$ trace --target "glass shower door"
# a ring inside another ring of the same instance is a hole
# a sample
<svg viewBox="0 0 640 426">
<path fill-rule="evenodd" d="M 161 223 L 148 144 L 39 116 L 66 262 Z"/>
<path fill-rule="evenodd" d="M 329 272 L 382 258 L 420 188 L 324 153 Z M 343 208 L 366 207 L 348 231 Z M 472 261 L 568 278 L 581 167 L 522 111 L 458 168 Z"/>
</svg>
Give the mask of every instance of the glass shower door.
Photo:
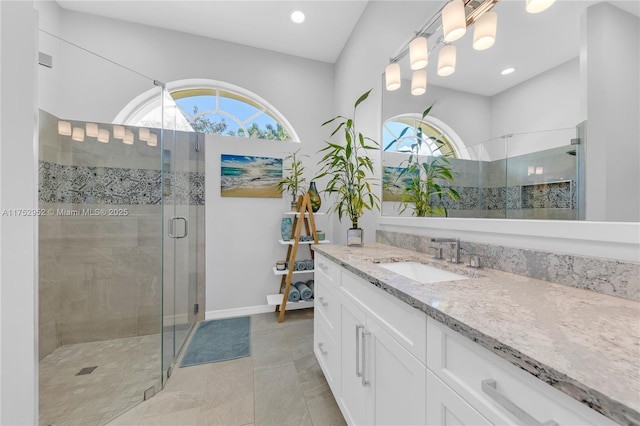
<svg viewBox="0 0 640 426">
<path fill-rule="evenodd" d="M 198 196 L 202 177 L 199 172 L 200 145 L 196 133 L 176 130 L 176 114 L 180 113 L 166 90 L 163 99 L 163 158 L 162 163 L 163 217 L 163 369 L 167 374 L 162 375 L 166 379 L 169 375 L 196 319 L 199 308 L 197 303 L 198 253 L 202 246 L 198 243 L 202 234 L 199 230 L 201 211 L 204 198 Z"/>
</svg>

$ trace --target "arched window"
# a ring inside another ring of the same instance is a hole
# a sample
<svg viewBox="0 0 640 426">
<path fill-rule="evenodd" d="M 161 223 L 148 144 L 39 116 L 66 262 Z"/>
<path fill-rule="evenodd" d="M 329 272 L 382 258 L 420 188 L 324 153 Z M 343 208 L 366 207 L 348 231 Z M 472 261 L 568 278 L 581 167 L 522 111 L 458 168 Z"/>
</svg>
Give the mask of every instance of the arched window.
<svg viewBox="0 0 640 426">
<path fill-rule="evenodd" d="M 385 152 L 393 152 L 434 156 L 447 156 L 453 158 L 464 158 L 463 150 L 458 148 L 463 146 L 458 136 L 441 121 L 428 116 L 421 120 L 420 114 L 403 114 L 385 121 L 383 128 L 383 140 L 382 147 Z"/>
<path fill-rule="evenodd" d="M 195 131 L 206 133 L 274 140 L 299 142 L 299 139 L 286 119 L 265 100 L 243 88 L 219 81 L 196 79 L 191 79 L 168 83 L 161 103 L 157 90 L 151 90 L 139 96 L 127 105 L 116 118 L 115 122 L 138 126 L 162 128 L 172 128 L 184 131 Z M 164 104 L 164 118 L 161 112 Z"/>
</svg>

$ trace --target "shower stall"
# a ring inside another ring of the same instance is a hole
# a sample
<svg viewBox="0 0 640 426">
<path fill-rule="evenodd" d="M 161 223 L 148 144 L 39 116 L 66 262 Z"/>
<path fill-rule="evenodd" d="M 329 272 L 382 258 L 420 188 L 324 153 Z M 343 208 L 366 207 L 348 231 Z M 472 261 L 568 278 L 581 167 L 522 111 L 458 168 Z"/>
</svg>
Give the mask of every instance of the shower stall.
<svg viewBox="0 0 640 426">
<path fill-rule="evenodd" d="M 39 67 L 39 347 L 40 357 L 39 394 L 40 424 L 104 424 L 161 390 L 195 322 L 203 318 L 204 282 L 204 148 L 202 134 L 176 130 L 176 108 L 160 82 L 48 33 L 40 32 L 40 50 L 53 58 L 53 67 Z M 117 122 L 113 119 L 128 102 L 146 92 L 149 110 L 139 122 Z"/>
</svg>

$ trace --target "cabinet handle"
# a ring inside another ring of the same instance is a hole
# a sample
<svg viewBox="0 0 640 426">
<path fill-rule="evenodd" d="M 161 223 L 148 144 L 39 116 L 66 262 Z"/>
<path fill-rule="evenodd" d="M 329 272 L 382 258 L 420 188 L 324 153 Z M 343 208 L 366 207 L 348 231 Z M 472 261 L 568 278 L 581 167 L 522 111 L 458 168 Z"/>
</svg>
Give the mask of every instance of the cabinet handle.
<svg viewBox="0 0 640 426">
<path fill-rule="evenodd" d="M 324 356 L 328 355 L 328 351 L 323 350 L 324 343 L 320 342 L 318 344 L 318 348 L 321 354 Z"/>
<path fill-rule="evenodd" d="M 324 306 L 328 306 L 329 303 L 324 301 L 325 300 L 324 297 L 318 297 L 319 302 Z"/>
<path fill-rule="evenodd" d="M 361 374 L 362 380 L 362 387 L 366 387 L 370 385 L 370 382 L 365 378 L 366 368 L 366 343 L 365 345 L 366 339 L 365 341 L 366 336 L 370 336 L 370 332 L 367 331 L 362 333 L 362 376 Z"/>
<path fill-rule="evenodd" d="M 364 329 L 364 325 L 360 324 L 357 324 L 355 328 L 356 330 L 356 377 L 362 377 L 362 374 L 360 368 L 360 329 Z"/>
<path fill-rule="evenodd" d="M 519 424 L 525 426 L 558 426 L 558 423 L 553 420 L 549 420 L 543 423 L 541 423 L 497 390 L 496 386 L 497 384 L 495 379 L 486 379 L 481 382 L 481 390 L 485 393 L 498 404 L 511 414 L 517 419 L 519 420 Z"/>
</svg>

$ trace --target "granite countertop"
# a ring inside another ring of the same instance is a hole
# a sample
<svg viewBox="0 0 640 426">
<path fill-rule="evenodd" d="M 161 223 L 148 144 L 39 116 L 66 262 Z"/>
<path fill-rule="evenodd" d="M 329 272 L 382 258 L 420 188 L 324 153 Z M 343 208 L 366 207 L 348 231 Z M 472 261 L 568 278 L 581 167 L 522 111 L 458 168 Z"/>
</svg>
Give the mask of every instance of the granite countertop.
<svg viewBox="0 0 640 426">
<path fill-rule="evenodd" d="M 425 254 L 378 243 L 371 243 L 361 247 L 331 245 L 313 246 L 314 250 L 405 302 L 423 311 L 436 320 L 459 332 L 487 349 L 620 424 L 640 424 L 640 303 L 620 298 L 495 270 L 470 268 L 435 259 Z M 469 276 L 473 279 L 430 284 L 422 284 L 380 267 L 378 263 L 405 260 L 416 261 Z"/>
</svg>

